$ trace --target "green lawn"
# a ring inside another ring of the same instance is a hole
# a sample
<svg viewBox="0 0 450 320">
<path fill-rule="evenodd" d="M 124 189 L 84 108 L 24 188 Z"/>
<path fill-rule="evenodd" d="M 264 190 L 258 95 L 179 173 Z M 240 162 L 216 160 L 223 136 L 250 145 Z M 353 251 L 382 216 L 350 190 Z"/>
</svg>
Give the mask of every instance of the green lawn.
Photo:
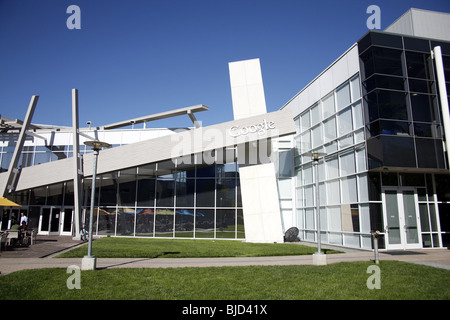
<svg viewBox="0 0 450 320">
<path fill-rule="evenodd" d="M 325 266 L 259 266 L 237 267 L 186 268 L 150 269 L 109 269 L 81 272 L 81 289 L 68 289 L 66 283 L 70 275 L 63 269 L 45 269 L 21 271 L 0 277 L 1 299 L 18 299 L 22 300 L 39 299 L 86 300 L 107 299 L 186 300 L 283 300 L 320 299 L 333 300 L 386 299 L 390 300 L 405 299 L 433 300 L 450 299 L 450 271 L 441 269 L 395 261 L 381 261 L 379 266 L 381 271 L 381 289 L 367 289 L 366 282 L 369 276 L 366 269 L 374 263 L 370 262 L 357 262 L 332 264 Z"/>
<path fill-rule="evenodd" d="M 239 241 L 219 240 L 166 239 L 123 238 L 111 237 L 105 237 L 93 241 L 93 245 L 92 254 L 99 258 L 145 258 L 172 257 L 176 258 L 193 257 L 245 257 L 268 256 L 305 255 L 310 255 L 318 250 L 314 247 L 304 246 L 292 243 L 269 244 L 247 243 Z M 87 244 L 57 256 L 63 258 L 84 257 L 87 253 Z M 334 253 L 338 253 L 338 251 L 324 250 L 327 254 Z"/>
</svg>

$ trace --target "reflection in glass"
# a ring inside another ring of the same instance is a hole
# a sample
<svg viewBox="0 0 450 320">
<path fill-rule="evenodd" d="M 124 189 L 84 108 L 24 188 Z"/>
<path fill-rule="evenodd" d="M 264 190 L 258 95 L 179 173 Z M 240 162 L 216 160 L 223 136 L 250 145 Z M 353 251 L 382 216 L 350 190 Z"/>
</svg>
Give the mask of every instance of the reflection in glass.
<svg viewBox="0 0 450 320">
<path fill-rule="evenodd" d="M 236 214 L 235 209 L 217 209 L 216 224 L 216 238 L 235 238 L 236 234 L 235 235 L 236 229 Z"/>
<path fill-rule="evenodd" d="M 174 217 L 174 210 L 170 208 L 162 208 L 156 210 L 155 229 L 155 237 L 173 237 Z"/>
<path fill-rule="evenodd" d="M 214 238 L 215 216 L 214 209 L 196 209 L 195 235 L 196 238 Z"/>
</svg>

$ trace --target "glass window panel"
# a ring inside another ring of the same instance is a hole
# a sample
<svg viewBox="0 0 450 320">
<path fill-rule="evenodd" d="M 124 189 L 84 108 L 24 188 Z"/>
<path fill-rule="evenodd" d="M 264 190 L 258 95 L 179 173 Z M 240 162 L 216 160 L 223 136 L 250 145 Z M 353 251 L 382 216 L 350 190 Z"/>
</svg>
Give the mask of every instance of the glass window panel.
<svg viewBox="0 0 450 320">
<path fill-rule="evenodd" d="M 312 129 L 312 143 L 313 141 L 312 147 L 315 148 L 316 148 L 322 144 L 323 144 L 322 133 L 322 129 L 321 125 L 319 125 Z"/>
<path fill-rule="evenodd" d="M 331 231 L 341 231 L 341 215 L 340 208 L 338 207 L 329 207 L 327 211 L 328 211 L 328 218 L 329 226 L 328 230 Z"/>
<path fill-rule="evenodd" d="M 196 184 L 196 206 L 199 207 L 214 207 L 215 205 L 215 180 L 213 179 L 197 179 Z"/>
<path fill-rule="evenodd" d="M 299 152 L 303 153 L 312 148 L 311 145 L 311 130 L 310 132 L 309 130 L 302 134 L 301 139 L 301 151 Z"/>
<path fill-rule="evenodd" d="M 314 209 L 310 208 L 309 208 L 305 210 L 305 228 L 308 229 L 316 229 L 315 222 L 315 218 Z"/>
<path fill-rule="evenodd" d="M 146 207 L 153 207 L 154 205 L 155 193 L 155 181 L 156 179 L 151 178 L 147 178 L 144 176 L 140 176 L 140 178 L 138 181 L 137 202 L 137 206 Z"/>
<path fill-rule="evenodd" d="M 430 230 L 430 226 L 428 212 L 428 205 L 425 203 L 420 203 L 419 205 L 419 209 L 421 228 L 422 232 L 429 232 Z"/>
<path fill-rule="evenodd" d="M 347 83 L 336 91 L 336 95 L 337 109 L 340 110 L 349 105 L 351 100 L 350 97 L 350 87 L 348 83 Z"/>
<path fill-rule="evenodd" d="M 323 99 L 322 105 L 323 113 L 323 117 L 324 119 L 330 116 L 335 113 L 334 97 L 334 93 Z"/>
<path fill-rule="evenodd" d="M 359 172 L 365 171 L 366 169 L 366 154 L 365 149 L 358 149 L 355 154 L 356 158 L 357 170 Z"/>
<path fill-rule="evenodd" d="M 353 134 L 349 134 L 339 139 L 338 144 L 339 142 L 339 148 L 342 149 L 350 146 L 354 144 L 353 141 Z"/>
<path fill-rule="evenodd" d="M 350 81 L 351 88 L 351 92 L 352 102 L 353 102 L 360 98 L 361 96 L 360 84 L 360 80 L 359 76 L 357 76 Z"/>
<path fill-rule="evenodd" d="M 433 122 L 435 120 L 435 116 L 433 111 L 436 102 L 435 96 L 431 95 L 419 94 L 411 94 L 410 96 L 411 100 L 411 104 L 413 116 L 413 121 Z"/>
<path fill-rule="evenodd" d="M 309 166 L 304 166 L 303 171 L 303 180 L 304 178 L 303 184 L 309 184 L 313 182 L 313 169 L 311 165 L 307 165 Z"/>
<path fill-rule="evenodd" d="M 176 184 L 176 206 L 179 207 L 193 207 L 194 205 L 194 197 L 195 183 L 195 179 L 189 179 L 183 178 L 181 179 L 177 179 Z"/>
<path fill-rule="evenodd" d="M 327 193 L 328 199 L 327 204 L 339 204 L 340 202 L 340 191 L 339 182 L 340 181 L 337 180 L 333 181 L 327 182 Z"/>
<path fill-rule="evenodd" d="M 438 222 L 436 216 L 435 208 L 435 204 L 431 203 L 429 204 L 430 212 L 431 229 L 433 232 L 437 232 L 438 230 Z"/>
<path fill-rule="evenodd" d="M 174 217 L 174 210 L 171 208 L 160 208 L 156 210 L 155 225 L 155 237 L 173 237 Z"/>
<path fill-rule="evenodd" d="M 120 171 L 120 179 L 119 192 L 118 196 L 119 196 L 118 202 L 119 206 L 129 206 L 134 207 L 136 198 L 136 168 L 132 169 Z"/>
<path fill-rule="evenodd" d="M 235 209 L 218 209 L 216 213 L 216 238 L 236 238 L 236 213 Z"/>
<path fill-rule="evenodd" d="M 339 136 L 341 136 L 352 131 L 352 119 L 351 108 L 349 108 L 344 111 L 338 114 L 338 126 Z"/>
<path fill-rule="evenodd" d="M 364 202 L 369 201 L 368 187 L 367 176 L 366 174 L 362 174 L 358 176 L 358 184 L 359 198 L 359 202 Z"/>
<path fill-rule="evenodd" d="M 159 177 L 156 183 L 156 206 L 161 207 L 166 207 L 164 206 L 173 207 L 174 205 L 174 194 L 175 182 L 174 180 L 169 178 L 167 179 L 161 179 L 161 177 Z"/>
<path fill-rule="evenodd" d="M 133 236 L 135 231 L 134 232 L 135 218 L 135 210 L 133 206 L 133 208 L 127 207 L 119 207 L 117 211 L 117 215 L 115 214 L 115 209 L 100 209 L 100 217 L 103 219 L 99 219 L 99 232 L 100 230 L 100 222 L 104 221 L 103 222 L 104 226 L 103 227 L 104 234 L 105 233 L 111 232 L 111 229 L 114 230 L 114 226 L 113 222 L 116 222 L 112 219 L 108 219 L 113 217 L 117 219 L 117 226 L 116 235 Z M 114 214 L 106 214 L 105 211 L 109 212 L 113 211 Z"/>
<path fill-rule="evenodd" d="M 314 190 L 313 185 L 309 185 L 304 188 L 305 201 L 305 205 L 308 206 L 313 206 L 314 204 Z"/>
<path fill-rule="evenodd" d="M 115 206 L 118 202 L 117 195 L 118 177 L 118 173 L 110 173 L 101 175 L 101 185 L 97 182 L 100 187 L 100 206 Z M 122 205 L 119 197 L 119 205 Z"/>
<path fill-rule="evenodd" d="M 310 127 L 310 115 L 308 110 L 307 112 L 301 115 L 301 123 L 302 131 L 304 131 Z"/>
<path fill-rule="evenodd" d="M 194 227 L 194 209 L 192 208 L 177 208 L 175 212 L 175 237 L 193 237 Z"/>
<path fill-rule="evenodd" d="M 356 129 L 362 127 L 363 127 L 364 123 L 362 108 L 362 104 L 363 103 L 359 102 L 353 105 L 353 112 L 354 128 Z"/>
<path fill-rule="evenodd" d="M 340 156 L 340 168 L 341 176 L 342 176 L 355 173 L 355 159 L 354 152 L 349 152 L 351 153 L 347 153 Z"/>
<path fill-rule="evenodd" d="M 409 52 L 405 52 L 408 75 L 408 76 L 414 78 L 431 79 L 431 74 L 430 76 L 428 65 L 430 57 L 430 54 L 419 53 L 413 52 Z"/>
<path fill-rule="evenodd" d="M 382 90 L 378 90 L 378 103 L 379 117 L 382 118 L 404 120 L 408 120 L 408 116 L 406 100 L 406 94 L 403 92 L 392 91 Z"/>
<path fill-rule="evenodd" d="M 215 217 L 215 213 L 214 209 L 196 209 L 195 230 L 195 238 L 214 238 Z"/>
<path fill-rule="evenodd" d="M 278 179 L 278 185 L 279 195 L 280 199 L 290 199 L 292 198 L 291 185 L 291 179 Z"/>
<path fill-rule="evenodd" d="M 312 106 L 310 111 L 311 121 L 311 125 L 314 125 L 320 122 L 321 121 L 320 112 L 319 108 L 320 104 L 315 104 L 317 105 Z"/>
<path fill-rule="evenodd" d="M 414 133 L 416 136 L 425 137 L 433 137 L 434 135 L 433 125 L 426 123 L 414 123 Z"/>
<path fill-rule="evenodd" d="M 335 117 L 332 117 L 324 122 L 324 141 L 327 142 L 333 140 L 337 137 L 336 132 L 336 121 Z"/>
<path fill-rule="evenodd" d="M 345 203 L 354 203 L 358 202 L 357 191 L 357 181 L 356 176 L 352 176 L 347 178 L 342 179 L 341 184 L 342 198 L 342 202 Z"/>
<path fill-rule="evenodd" d="M 241 209 L 237 209 L 237 213 L 236 218 L 237 222 L 236 226 L 237 230 L 236 231 L 238 240 L 239 239 L 245 239 L 245 230 L 244 223 L 243 210 Z"/>
<path fill-rule="evenodd" d="M 217 179 L 217 185 L 216 183 L 217 191 L 217 199 L 216 206 L 219 207 L 233 207 L 236 205 L 235 202 L 235 183 L 236 185 L 235 179 Z"/>
<path fill-rule="evenodd" d="M 148 236 L 152 237 L 153 235 L 154 217 L 155 217 L 153 208 L 138 208 L 136 211 L 136 236 Z"/>
<path fill-rule="evenodd" d="M 296 131 L 297 134 L 301 132 L 300 121 L 300 117 L 295 118 L 294 120 Z"/>
<path fill-rule="evenodd" d="M 339 166 L 337 157 L 335 157 L 326 161 L 327 174 L 327 178 L 330 179 L 331 179 L 335 178 L 339 176 Z"/>
<path fill-rule="evenodd" d="M 435 89 L 434 88 L 433 82 L 425 80 L 413 79 L 408 79 L 410 92 L 414 92 L 430 94 L 434 93 Z"/>
</svg>

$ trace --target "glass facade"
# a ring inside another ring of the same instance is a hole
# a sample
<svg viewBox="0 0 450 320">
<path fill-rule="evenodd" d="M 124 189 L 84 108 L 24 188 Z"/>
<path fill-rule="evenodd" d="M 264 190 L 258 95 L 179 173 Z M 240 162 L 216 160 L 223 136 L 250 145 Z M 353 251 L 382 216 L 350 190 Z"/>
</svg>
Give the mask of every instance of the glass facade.
<svg viewBox="0 0 450 320">
<path fill-rule="evenodd" d="M 310 153 L 314 151 L 326 154 L 318 163 L 321 224 L 321 240 L 326 243 L 355 247 L 371 247 L 370 236 L 369 201 L 367 191 L 367 172 L 363 114 L 359 74 L 356 74 L 308 108 L 294 119 L 297 129 L 297 133 L 294 138 L 295 144 L 296 203 L 297 225 L 301 232 L 299 237 L 304 240 L 317 241 L 317 236 L 314 169 Z"/>
<path fill-rule="evenodd" d="M 442 124 L 437 97 L 436 79 L 433 61 L 431 55 L 432 48 L 437 45 L 442 45 L 444 57 L 447 63 L 446 73 L 449 74 L 448 63 L 450 56 L 447 43 L 440 43 L 430 40 L 389 34 L 377 32 L 370 32 L 358 42 L 361 72 L 367 141 L 368 169 L 392 167 L 400 168 L 441 169 L 447 169 L 446 161 L 442 146 L 443 142 Z"/>
<path fill-rule="evenodd" d="M 180 238 L 245 239 L 238 167 L 235 156 L 230 157 L 228 148 L 226 157 L 233 162 L 222 164 L 207 165 L 200 160 L 201 156 L 175 160 L 170 160 L 98 175 L 96 183 L 94 221 L 95 235 L 150 237 Z M 39 229 L 40 233 L 51 232 L 61 232 L 55 223 L 64 217 L 59 213 L 73 208 L 73 182 L 63 183 L 15 193 L 13 199 L 24 205 L 24 210 L 34 207 L 28 213 L 31 226 Z M 83 179 L 83 214 L 81 218 L 81 227 L 89 225 L 92 177 Z M 65 226 L 71 226 L 71 216 L 68 221 L 64 220 Z M 2 228 L 6 230 L 6 221 Z"/>
</svg>

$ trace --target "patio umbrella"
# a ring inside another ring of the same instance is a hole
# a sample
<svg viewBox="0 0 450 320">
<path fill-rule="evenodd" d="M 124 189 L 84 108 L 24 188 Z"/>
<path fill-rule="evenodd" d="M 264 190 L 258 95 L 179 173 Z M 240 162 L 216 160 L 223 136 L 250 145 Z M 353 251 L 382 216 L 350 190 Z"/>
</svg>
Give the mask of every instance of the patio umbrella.
<svg viewBox="0 0 450 320">
<path fill-rule="evenodd" d="M 20 207 L 22 206 L 11 201 L 6 198 L 2 197 L 0 197 L 0 206 L 11 207 Z"/>
</svg>

